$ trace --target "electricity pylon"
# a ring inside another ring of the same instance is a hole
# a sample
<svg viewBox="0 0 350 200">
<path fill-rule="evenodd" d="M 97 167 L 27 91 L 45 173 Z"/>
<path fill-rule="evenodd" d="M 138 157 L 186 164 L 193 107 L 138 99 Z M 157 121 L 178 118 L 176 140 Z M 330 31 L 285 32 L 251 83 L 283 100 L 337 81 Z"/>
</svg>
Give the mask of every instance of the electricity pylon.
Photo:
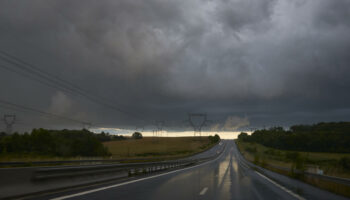
<svg viewBox="0 0 350 200">
<path fill-rule="evenodd" d="M 194 130 L 194 136 L 198 135 L 201 136 L 201 131 L 203 126 L 206 126 L 206 123 L 211 121 L 207 120 L 207 114 L 205 113 L 189 113 L 188 116 L 188 121 L 193 128 Z M 194 118 L 198 118 L 200 119 L 199 123 L 195 123 L 194 120 Z"/>
<path fill-rule="evenodd" d="M 158 133 L 160 133 L 161 134 L 163 130 L 164 124 L 166 122 L 162 121 L 155 121 L 155 125 L 157 129 L 156 131 L 156 135 L 159 136 Z"/>
<path fill-rule="evenodd" d="M 16 115 L 13 115 L 5 114 L 3 118 L 3 120 L 6 126 L 6 130 L 7 134 L 11 134 L 12 132 L 12 127 L 13 125 L 16 121 Z"/>
</svg>

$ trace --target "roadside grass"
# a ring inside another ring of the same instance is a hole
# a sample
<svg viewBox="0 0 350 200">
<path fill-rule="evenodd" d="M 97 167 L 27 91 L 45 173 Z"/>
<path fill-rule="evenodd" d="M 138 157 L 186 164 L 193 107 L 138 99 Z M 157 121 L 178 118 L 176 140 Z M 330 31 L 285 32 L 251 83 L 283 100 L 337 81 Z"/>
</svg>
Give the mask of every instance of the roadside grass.
<svg viewBox="0 0 350 200">
<path fill-rule="evenodd" d="M 216 144 L 211 143 L 208 137 L 145 137 L 142 139 L 131 139 L 116 141 L 109 141 L 103 143 L 108 149 L 112 154 L 112 159 L 144 158 L 175 158 L 189 156 L 193 154 L 201 152 L 211 147 Z"/>
<path fill-rule="evenodd" d="M 103 145 L 113 154 L 108 159 L 119 159 L 142 158 L 148 159 L 151 158 L 175 158 L 189 156 L 206 150 L 215 145 L 206 137 L 145 137 L 142 139 L 134 139 L 128 138 L 125 140 L 121 140 L 104 142 Z M 29 162 L 42 161 L 83 160 L 106 159 L 105 157 L 62 157 L 46 156 L 38 155 L 34 153 L 23 153 L 19 154 L 13 153 L 5 153 L 7 154 L 0 153 L 0 162 Z"/>
<path fill-rule="evenodd" d="M 350 170 L 344 169 L 338 164 L 341 159 L 345 157 L 350 158 L 350 153 L 330 153 L 308 152 L 300 152 L 282 150 L 270 148 L 262 145 L 261 144 L 244 142 L 237 140 L 235 140 L 241 152 L 244 154 L 245 158 L 252 162 L 256 161 L 269 163 L 269 164 L 281 167 L 288 168 L 292 168 L 293 164 L 295 164 L 292 157 L 296 155 L 301 158 L 304 165 L 305 170 L 311 170 L 317 167 L 323 170 L 324 174 L 327 175 L 341 177 L 346 178 L 350 178 Z"/>
<path fill-rule="evenodd" d="M 207 137 L 145 137 L 142 139 L 136 139 L 128 138 L 125 140 L 120 140 L 105 142 L 102 144 L 111 152 L 112 156 L 106 157 L 64 157 L 44 156 L 33 153 L 23 153 L 19 154 L 11 153 L 0 153 L 0 162 L 19 162 L 24 163 L 14 166 L 17 167 L 38 166 L 42 164 L 33 164 L 33 162 L 60 161 L 98 160 L 104 160 L 133 159 L 131 160 L 120 161 L 124 163 L 129 162 L 138 162 L 151 161 L 168 160 L 186 157 L 202 152 L 210 148 L 216 144 Z M 44 166 L 55 165 L 62 165 L 57 163 L 51 164 L 43 164 Z M 75 165 L 75 163 L 64 164 L 67 165 Z M 10 166 L 1 166 L 5 168 Z"/>
<path fill-rule="evenodd" d="M 246 159 L 255 164 L 270 170 L 302 181 L 307 183 L 343 196 L 350 197 L 350 186 L 316 178 L 295 173 L 295 169 L 302 171 L 306 171 L 317 167 L 323 170 L 325 175 L 335 176 L 345 178 L 350 178 L 350 170 L 345 169 L 338 164 L 341 159 L 345 157 L 350 157 L 350 154 L 334 153 L 299 152 L 282 150 L 270 148 L 256 143 L 243 142 L 239 140 L 235 140 L 236 143 L 240 151 Z M 298 159 L 292 157 L 296 155 Z"/>
</svg>

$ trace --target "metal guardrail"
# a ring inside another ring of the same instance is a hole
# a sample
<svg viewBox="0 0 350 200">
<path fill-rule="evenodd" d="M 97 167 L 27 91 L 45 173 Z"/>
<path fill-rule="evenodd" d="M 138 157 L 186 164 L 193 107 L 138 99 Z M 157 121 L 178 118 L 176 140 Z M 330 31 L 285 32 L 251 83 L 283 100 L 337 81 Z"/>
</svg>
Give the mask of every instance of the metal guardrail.
<svg viewBox="0 0 350 200">
<path fill-rule="evenodd" d="M 199 164 L 215 158 L 221 154 L 225 150 L 224 146 L 221 151 L 216 153 L 216 155 L 204 158 L 197 159 L 183 160 L 168 161 L 154 162 L 134 163 L 120 164 L 108 164 L 100 165 L 102 164 L 90 165 L 71 166 L 51 167 L 43 167 L 36 169 L 32 177 L 32 181 L 37 181 L 63 178 L 72 177 L 92 175 L 111 173 L 120 172 L 126 172 L 130 176 L 138 174 L 143 174 L 161 171 L 170 169 L 184 167 Z"/>
<path fill-rule="evenodd" d="M 131 162 L 142 161 L 146 162 L 150 160 L 152 161 L 159 160 L 163 160 L 166 158 L 155 158 L 151 159 L 143 158 L 136 158 L 134 159 L 100 159 L 80 160 L 70 160 L 50 161 L 41 161 L 21 162 L 0 162 L 0 167 L 12 167 L 31 166 L 36 166 L 49 165 L 47 166 L 58 165 L 73 164 L 80 165 L 97 164 L 112 163 L 116 163 Z"/>
<path fill-rule="evenodd" d="M 203 163 L 216 158 L 224 152 L 225 146 L 220 147 L 220 151 L 209 157 L 196 159 L 184 159 L 164 161 L 133 163 L 116 163 L 96 164 L 96 160 L 85 160 L 84 163 L 88 163 L 92 161 L 95 164 L 85 165 L 45 166 L 28 167 L 20 168 L 16 167 L 12 168 L 0 168 L 0 187 L 2 191 L 0 194 L 0 199 L 5 198 L 13 198 L 24 197 L 28 195 L 34 195 L 47 192 L 48 191 L 57 191 L 61 189 L 69 188 L 98 183 L 115 180 L 137 175 L 155 173 L 167 170 L 173 170 Z M 16 190 L 17 186 L 21 186 L 21 190 Z"/>
<path fill-rule="evenodd" d="M 96 165 L 65 167 L 50 167 L 40 168 L 35 171 L 33 175 L 32 180 L 37 181 L 43 180 L 56 179 L 81 176 L 102 174 L 120 172 L 126 172 L 130 176 L 135 174 L 148 173 L 169 169 L 178 167 L 182 166 L 191 165 L 201 161 L 194 160 L 194 161 L 170 162 L 153 162 L 143 163 L 121 164 L 100 165 Z"/>
</svg>

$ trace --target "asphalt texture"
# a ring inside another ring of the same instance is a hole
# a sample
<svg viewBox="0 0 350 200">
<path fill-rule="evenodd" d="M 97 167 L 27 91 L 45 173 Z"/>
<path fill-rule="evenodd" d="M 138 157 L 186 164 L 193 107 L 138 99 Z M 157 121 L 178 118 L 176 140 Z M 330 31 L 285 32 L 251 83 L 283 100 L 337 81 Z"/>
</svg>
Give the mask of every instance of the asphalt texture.
<svg viewBox="0 0 350 200">
<path fill-rule="evenodd" d="M 242 161 L 242 158 L 233 140 L 226 140 L 214 148 L 202 154 L 195 155 L 196 158 L 216 153 L 221 148 L 225 147 L 224 151 L 215 159 L 199 165 L 173 171 L 164 172 L 164 173 L 137 178 L 123 182 L 117 182 L 69 191 L 44 196 L 35 199 L 54 199 L 58 200 L 67 199 L 75 200 L 86 199 L 112 199 L 143 199 L 163 199 L 167 200 L 190 199 L 196 200 L 209 199 L 218 199 L 222 200 L 231 199 L 331 199 L 347 199 L 328 192 L 278 174 L 270 172 L 267 174 L 257 172 Z M 279 183 L 278 179 L 283 179 L 283 183 Z M 292 187 L 287 185 L 292 183 Z"/>
</svg>

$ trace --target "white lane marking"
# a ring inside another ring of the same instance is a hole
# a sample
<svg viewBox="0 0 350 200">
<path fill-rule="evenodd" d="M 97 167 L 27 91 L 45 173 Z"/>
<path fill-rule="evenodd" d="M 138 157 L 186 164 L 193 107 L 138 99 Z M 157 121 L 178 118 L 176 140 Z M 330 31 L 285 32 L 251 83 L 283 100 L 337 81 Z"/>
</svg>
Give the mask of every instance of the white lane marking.
<svg viewBox="0 0 350 200">
<path fill-rule="evenodd" d="M 247 166 L 241 159 L 240 157 L 239 159 L 237 155 L 236 157 L 237 159 L 239 164 L 244 168 L 248 169 L 251 168 Z"/>
<path fill-rule="evenodd" d="M 302 197 L 297 194 L 296 194 L 290 190 L 289 190 L 286 188 L 277 183 L 269 178 L 260 173 L 256 171 L 255 172 L 263 178 L 267 180 L 273 184 L 286 192 L 296 198 L 300 200 L 304 200 L 306 199 Z"/>
<path fill-rule="evenodd" d="M 209 187 L 204 187 L 200 193 L 199 194 L 199 195 L 203 195 L 207 192 L 208 188 Z"/>
<path fill-rule="evenodd" d="M 239 161 L 240 162 L 237 162 L 239 166 L 240 166 L 245 169 L 249 169 L 249 168 L 245 166 Z"/>
<path fill-rule="evenodd" d="M 242 161 L 241 163 L 245 168 L 250 169 L 250 167 L 244 163 Z"/>
<path fill-rule="evenodd" d="M 174 173 L 191 169 L 199 167 L 213 162 L 217 160 L 222 157 L 225 153 L 226 152 L 222 152 L 222 153 L 220 156 L 213 160 L 203 163 L 202 164 L 186 168 L 168 172 L 149 177 L 141 178 L 139 179 L 126 182 L 108 186 L 94 189 L 78 193 L 64 196 L 51 199 L 52 200 L 61 200 L 70 198 L 84 195 L 100 191 L 104 190 L 121 186 L 137 182 L 141 181 L 158 177 Z"/>
<path fill-rule="evenodd" d="M 238 162 L 237 162 L 240 166 L 244 168 L 248 169 L 251 167 L 249 167 L 245 164 L 241 158 L 241 157 L 238 156 L 240 155 L 235 154 L 235 156 Z"/>
</svg>

